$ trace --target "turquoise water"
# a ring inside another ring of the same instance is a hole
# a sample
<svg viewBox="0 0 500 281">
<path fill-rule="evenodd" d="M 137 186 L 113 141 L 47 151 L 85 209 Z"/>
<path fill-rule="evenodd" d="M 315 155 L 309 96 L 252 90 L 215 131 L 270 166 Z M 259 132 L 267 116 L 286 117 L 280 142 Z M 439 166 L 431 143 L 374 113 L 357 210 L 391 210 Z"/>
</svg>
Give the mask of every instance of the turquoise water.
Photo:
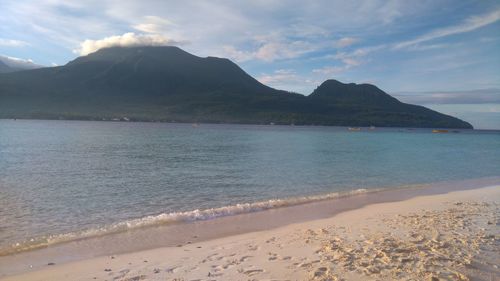
<svg viewBox="0 0 500 281">
<path fill-rule="evenodd" d="M 205 125 L 149 123 L 0 120 L 0 248 L 4 251 L 16 243 L 19 249 L 28 244 L 49 243 L 158 223 L 209 218 L 316 199 L 302 196 L 333 194 L 355 190 L 452 180 L 476 178 L 500 175 L 500 131 L 464 131 L 460 133 L 434 134 L 430 130 L 380 129 L 352 132 L 340 127 L 261 126 L 239 125 Z M 291 200 L 271 201 L 267 200 L 296 198 Z M 261 202 L 251 205 L 235 204 Z"/>
</svg>

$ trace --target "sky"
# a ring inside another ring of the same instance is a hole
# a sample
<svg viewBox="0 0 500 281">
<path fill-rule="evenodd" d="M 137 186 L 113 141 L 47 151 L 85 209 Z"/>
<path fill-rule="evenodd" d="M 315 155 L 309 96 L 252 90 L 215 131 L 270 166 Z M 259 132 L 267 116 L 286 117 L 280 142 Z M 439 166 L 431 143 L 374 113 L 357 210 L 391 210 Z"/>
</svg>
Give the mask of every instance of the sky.
<svg viewBox="0 0 500 281">
<path fill-rule="evenodd" d="M 0 55 L 29 61 L 46 66 L 63 65 L 77 57 L 107 46 L 160 45 L 175 45 L 200 57 L 213 56 L 230 58 L 251 75 L 266 85 L 307 95 L 326 79 L 336 79 L 344 82 L 371 83 L 403 101 L 423 105 L 467 120 L 477 128 L 500 129 L 500 2 L 496 0 L 469 1 L 465 0 L 380 1 L 376 0 L 358 1 L 286 1 L 260 0 L 246 1 L 88 0 L 84 1 L 54 0 L 0 0 Z"/>
</svg>

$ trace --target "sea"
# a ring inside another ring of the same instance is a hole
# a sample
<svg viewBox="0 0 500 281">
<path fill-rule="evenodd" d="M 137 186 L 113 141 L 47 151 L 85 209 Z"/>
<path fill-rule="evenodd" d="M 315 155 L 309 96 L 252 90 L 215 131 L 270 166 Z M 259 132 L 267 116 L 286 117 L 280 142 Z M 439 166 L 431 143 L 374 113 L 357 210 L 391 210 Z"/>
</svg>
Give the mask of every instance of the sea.
<svg viewBox="0 0 500 281">
<path fill-rule="evenodd" d="M 201 124 L 20 120 L 0 120 L 0 255 L 7 255 L 69 241 L 157 225 L 178 224 L 270 209 L 347 196 L 434 182 L 500 176 L 500 131 L 470 130 L 451 130 L 446 133 L 433 133 L 431 129 L 391 128 L 362 128 L 354 130 L 343 127 L 256 125 Z"/>
</svg>

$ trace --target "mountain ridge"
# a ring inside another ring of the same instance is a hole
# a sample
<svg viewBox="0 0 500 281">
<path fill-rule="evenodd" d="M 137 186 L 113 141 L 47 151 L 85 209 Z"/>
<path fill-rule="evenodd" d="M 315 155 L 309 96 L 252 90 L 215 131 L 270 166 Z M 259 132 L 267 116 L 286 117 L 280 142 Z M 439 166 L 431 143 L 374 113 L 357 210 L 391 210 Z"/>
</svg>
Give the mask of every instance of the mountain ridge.
<svg viewBox="0 0 500 281">
<path fill-rule="evenodd" d="M 10 57 L 6 56 L 0 55 L 0 73 L 7 73 L 33 69 L 42 68 L 43 66 L 35 64 L 30 60 L 24 60 Z"/>
<path fill-rule="evenodd" d="M 168 121 L 191 122 L 267 124 L 328 125 L 355 126 L 426 127 L 473 128 L 470 124 L 456 118 L 433 111 L 424 107 L 403 103 L 371 84 L 347 84 L 331 79 L 324 82 L 308 96 L 275 89 L 259 82 L 230 60 L 223 58 L 195 56 L 177 47 L 111 47 L 75 59 L 63 66 L 0 74 L 0 118 L 71 119 L 95 120 L 123 118 L 140 121 Z"/>
</svg>

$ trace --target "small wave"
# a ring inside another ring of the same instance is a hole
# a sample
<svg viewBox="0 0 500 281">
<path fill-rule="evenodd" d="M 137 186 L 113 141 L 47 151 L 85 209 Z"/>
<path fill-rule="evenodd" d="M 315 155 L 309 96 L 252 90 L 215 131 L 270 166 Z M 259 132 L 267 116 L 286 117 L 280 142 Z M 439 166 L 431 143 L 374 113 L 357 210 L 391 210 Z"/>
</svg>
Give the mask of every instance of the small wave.
<svg viewBox="0 0 500 281">
<path fill-rule="evenodd" d="M 383 189 L 357 189 L 351 191 L 337 192 L 320 195 L 287 198 L 285 199 L 274 199 L 251 203 L 244 203 L 215 208 L 204 209 L 202 210 L 198 209 L 190 211 L 180 212 L 163 213 L 120 222 L 101 227 L 75 232 L 45 236 L 39 237 L 16 243 L 6 248 L 0 250 L 0 256 L 3 256 L 30 250 L 41 248 L 56 244 L 73 241 L 126 231 L 143 227 L 162 225 L 171 223 L 188 222 L 214 219 L 216 218 L 235 215 L 255 212 L 284 207 L 291 206 L 344 197 L 381 191 Z"/>
</svg>

